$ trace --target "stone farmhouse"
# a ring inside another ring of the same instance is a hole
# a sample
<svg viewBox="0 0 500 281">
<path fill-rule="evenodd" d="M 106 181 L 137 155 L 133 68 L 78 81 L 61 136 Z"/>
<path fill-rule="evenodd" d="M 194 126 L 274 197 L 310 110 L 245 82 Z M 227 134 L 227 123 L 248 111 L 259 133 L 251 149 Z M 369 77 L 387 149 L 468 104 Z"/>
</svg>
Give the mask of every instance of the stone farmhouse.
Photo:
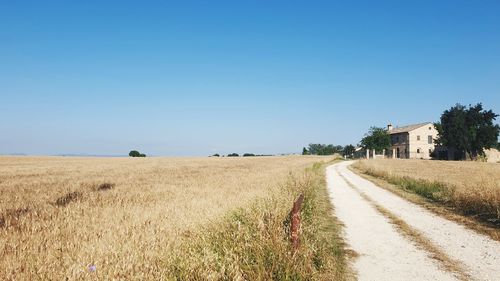
<svg viewBox="0 0 500 281">
<path fill-rule="evenodd" d="M 438 136 L 438 132 L 432 123 L 428 122 L 427 123 L 423 123 L 399 127 L 393 127 L 390 123 L 387 127 L 387 130 L 391 137 L 391 148 L 388 152 L 387 156 L 391 158 L 396 158 L 431 159 L 431 154 L 436 148 L 435 140 Z"/>
</svg>

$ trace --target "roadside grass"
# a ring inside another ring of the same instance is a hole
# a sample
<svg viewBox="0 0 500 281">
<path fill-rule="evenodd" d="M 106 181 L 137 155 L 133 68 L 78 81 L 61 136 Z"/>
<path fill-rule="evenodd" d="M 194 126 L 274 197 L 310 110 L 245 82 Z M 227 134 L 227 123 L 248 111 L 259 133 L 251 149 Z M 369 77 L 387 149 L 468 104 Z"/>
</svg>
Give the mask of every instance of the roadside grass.
<svg viewBox="0 0 500 281">
<path fill-rule="evenodd" d="M 250 207 L 238 209 L 228 214 L 220 221 L 186 239 L 174 259 L 166 258 L 167 271 L 174 272 L 177 280 L 324 280 L 347 280 L 349 275 L 346 264 L 343 241 L 340 237 L 340 226 L 334 219 L 326 188 L 324 164 L 317 163 L 302 174 L 290 175 L 288 181 L 279 189 L 267 198 L 257 200 Z M 300 247 L 295 253 L 290 242 L 290 223 L 289 214 L 293 201 L 302 193 L 305 197 L 301 211 Z"/>
<path fill-rule="evenodd" d="M 469 169 L 469 173 L 464 173 L 463 168 L 450 173 L 450 167 L 450 163 L 442 163 L 444 167 L 439 168 L 440 161 L 406 160 L 374 160 L 366 161 L 362 160 L 352 165 L 353 170 L 368 176 L 369 180 L 376 181 L 378 178 L 377 184 L 415 203 L 419 204 L 436 213 L 465 224 L 470 228 L 487 235 L 500 242 L 500 191 L 494 178 L 486 178 L 487 170 L 482 174 L 478 174 L 478 170 Z M 431 171 L 428 170 L 432 170 L 434 174 L 441 175 L 442 180 L 432 177 L 430 181 L 422 178 Z M 451 165 L 474 165 L 474 163 L 466 163 L 456 162 Z M 449 179 L 457 176 L 458 170 L 459 178 Z M 480 178 L 480 184 L 476 183 Z M 490 169 L 497 169 L 496 166 Z M 487 163 L 478 163 L 482 165 Z"/>
<path fill-rule="evenodd" d="M 365 173 L 373 176 L 382 178 L 386 180 L 390 183 L 398 186 L 404 189 L 405 191 L 412 192 L 425 198 L 437 202 L 442 203 L 446 203 L 450 202 L 453 195 L 452 192 L 452 188 L 450 188 L 444 184 L 438 182 L 434 182 L 423 180 L 418 180 L 405 176 L 401 177 L 393 176 L 388 173 L 369 168 L 363 169 L 356 165 L 356 169 L 357 167 Z"/>
</svg>

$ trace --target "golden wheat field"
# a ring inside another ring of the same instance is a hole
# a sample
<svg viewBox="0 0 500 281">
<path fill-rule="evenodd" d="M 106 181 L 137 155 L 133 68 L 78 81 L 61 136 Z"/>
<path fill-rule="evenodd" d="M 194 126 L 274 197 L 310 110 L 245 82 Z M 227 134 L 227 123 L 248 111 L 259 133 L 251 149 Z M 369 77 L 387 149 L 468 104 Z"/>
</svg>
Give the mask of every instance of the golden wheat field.
<svg viewBox="0 0 500 281">
<path fill-rule="evenodd" d="M 100 278 L 131 279 L 138 280 L 165 277 L 173 273 L 165 271 L 164 263 L 174 255 L 177 244 L 204 225 L 213 223 L 230 210 L 244 206 L 258 198 L 264 198 L 284 184 L 292 173 L 300 173 L 315 162 L 322 161 L 324 157 L 289 156 L 285 157 L 212 158 L 88 158 L 54 157 L 0 157 L 0 279 L 25 280 L 42 279 L 61 280 L 65 279 Z M 96 265 L 98 275 L 89 273 L 89 267 Z"/>
<path fill-rule="evenodd" d="M 442 184 L 442 188 L 437 188 L 435 198 L 442 197 L 444 201 L 448 201 L 466 213 L 473 213 L 479 215 L 483 213 L 500 218 L 500 164 L 496 163 L 491 163 L 467 161 L 450 161 L 394 159 L 373 159 L 369 160 L 362 160 L 355 164 L 356 167 L 373 175 L 380 176 L 391 179 L 400 178 L 405 178 L 421 180 L 431 183 L 438 183 Z"/>
</svg>

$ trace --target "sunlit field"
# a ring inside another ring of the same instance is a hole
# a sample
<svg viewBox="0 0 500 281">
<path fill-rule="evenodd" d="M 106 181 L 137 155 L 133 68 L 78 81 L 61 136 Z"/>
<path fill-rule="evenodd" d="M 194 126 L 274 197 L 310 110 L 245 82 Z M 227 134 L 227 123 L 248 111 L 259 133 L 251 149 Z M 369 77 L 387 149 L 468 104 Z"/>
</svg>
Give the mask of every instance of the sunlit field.
<svg viewBox="0 0 500 281">
<path fill-rule="evenodd" d="M 50 279 L 54 280 L 87 278 L 154 279 L 179 276 L 186 273 L 172 264 L 182 260 L 181 245 L 194 241 L 203 247 L 199 233 L 209 226 L 218 225 L 230 211 L 248 208 L 258 200 L 264 200 L 274 194 L 285 191 L 284 186 L 305 180 L 304 170 L 315 162 L 330 160 L 332 158 L 307 156 L 281 157 L 213 158 L 76 158 L 54 157 L 0 157 L 0 279 Z M 227 275 L 229 271 L 217 268 L 215 263 L 213 270 L 209 264 L 205 270 L 214 271 L 213 279 L 223 278 L 217 272 Z M 290 206 L 294 195 L 290 193 L 283 204 Z M 241 270 L 231 273 L 233 278 L 239 274 L 245 278 Z"/>
<path fill-rule="evenodd" d="M 500 219 L 500 164 L 468 161 L 443 161 L 421 160 L 408 160 L 372 159 L 357 162 L 354 166 L 369 174 L 385 178 L 411 191 L 433 200 L 452 205 L 464 213 L 481 216 L 496 221 Z"/>
</svg>

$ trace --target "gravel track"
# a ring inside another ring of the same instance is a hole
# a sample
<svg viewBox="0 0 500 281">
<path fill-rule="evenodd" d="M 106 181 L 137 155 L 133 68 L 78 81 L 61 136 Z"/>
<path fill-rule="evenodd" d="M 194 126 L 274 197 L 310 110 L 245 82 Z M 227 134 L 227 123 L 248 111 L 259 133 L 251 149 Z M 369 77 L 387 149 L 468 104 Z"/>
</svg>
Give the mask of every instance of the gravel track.
<svg viewBox="0 0 500 281">
<path fill-rule="evenodd" d="M 438 216 L 421 207 L 406 200 L 360 177 L 347 168 L 353 162 L 341 162 L 327 168 L 327 179 L 330 196 L 337 217 L 344 225 L 344 237 L 349 246 L 359 255 L 353 262 L 353 268 L 357 273 L 359 280 L 455 280 L 461 278 L 458 274 L 447 271 L 443 265 L 414 241 L 402 234 L 390 220 L 382 214 L 368 201 L 361 196 L 360 192 L 372 202 L 386 209 L 424 236 L 451 260 L 455 261 L 465 274 L 469 275 L 474 280 L 500 280 L 500 243 L 468 229 L 457 223 Z"/>
</svg>

